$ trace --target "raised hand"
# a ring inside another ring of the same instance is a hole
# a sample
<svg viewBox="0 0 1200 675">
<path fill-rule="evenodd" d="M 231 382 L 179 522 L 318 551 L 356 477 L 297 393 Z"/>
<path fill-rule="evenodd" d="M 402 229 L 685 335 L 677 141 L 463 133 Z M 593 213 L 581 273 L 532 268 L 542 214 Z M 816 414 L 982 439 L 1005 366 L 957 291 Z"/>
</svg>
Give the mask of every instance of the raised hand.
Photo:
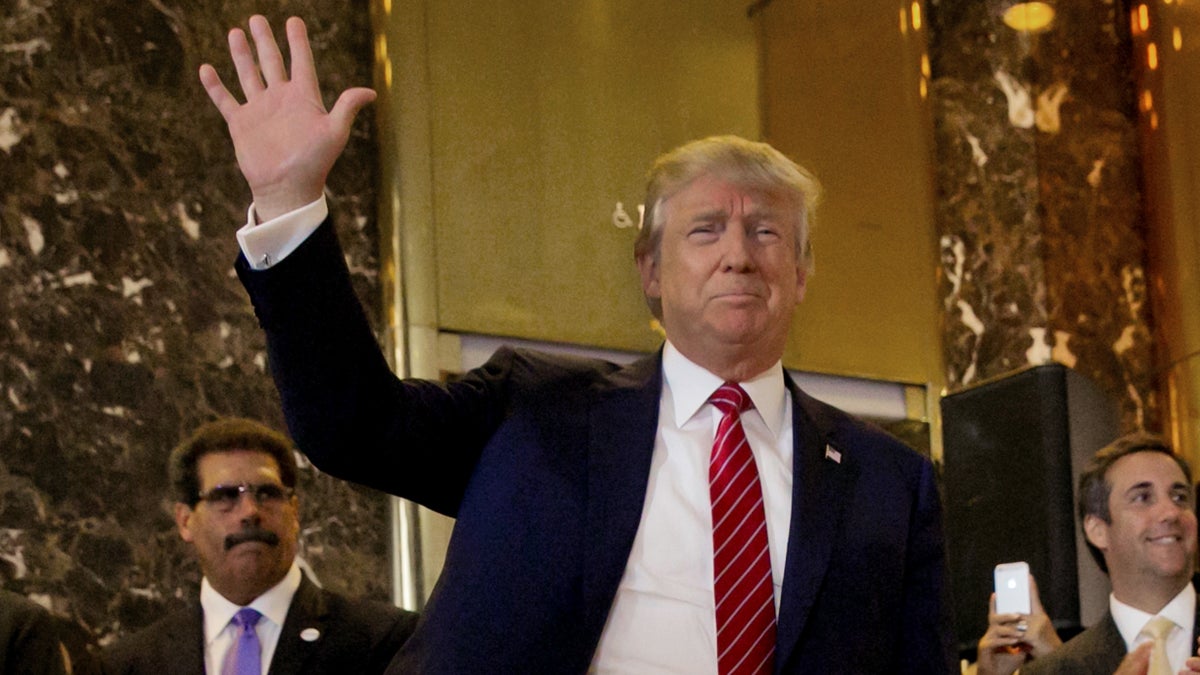
<svg viewBox="0 0 1200 675">
<path fill-rule="evenodd" d="M 285 22 L 291 60 L 290 77 L 266 17 L 255 15 L 248 22 L 257 52 L 257 63 L 244 31 L 232 28 L 227 39 L 245 101 L 241 104 L 224 85 L 214 67 L 203 64 L 198 75 L 209 96 L 227 123 L 240 169 L 250 186 L 259 220 L 268 220 L 310 203 L 321 196 L 328 173 L 345 146 L 357 112 L 375 99 L 376 93 L 368 88 L 352 88 L 344 91 L 328 113 L 323 103 L 304 21 L 294 16 Z"/>
<path fill-rule="evenodd" d="M 1041 604 L 1035 579 L 1030 577 L 1031 611 L 1030 615 L 1014 614 L 997 614 L 995 610 L 995 593 L 991 595 L 989 603 L 989 628 L 978 644 L 977 659 L 977 675 L 1010 675 L 1016 671 L 1030 658 L 1044 657 L 1062 644 L 1049 617 Z"/>
</svg>

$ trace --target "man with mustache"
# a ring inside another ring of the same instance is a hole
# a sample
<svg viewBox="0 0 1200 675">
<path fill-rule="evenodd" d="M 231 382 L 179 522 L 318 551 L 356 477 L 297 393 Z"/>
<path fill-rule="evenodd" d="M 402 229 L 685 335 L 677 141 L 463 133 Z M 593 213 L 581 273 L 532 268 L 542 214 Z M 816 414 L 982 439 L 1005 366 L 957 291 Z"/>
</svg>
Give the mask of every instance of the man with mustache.
<svg viewBox="0 0 1200 675">
<path fill-rule="evenodd" d="M 1033 660 L 1021 668 L 1022 675 L 1114 673 L 1121 675 L 1200 672 L 1200 658 L 1195 658 L 1198 633 L 1196 585 L 1193 579 L 1197 549 L 1197 517 L 1195 511 L 1195 491 L 1189 466 L 1161 437 L 1139 432 L 1121 438 L 1099 451 L 1079 479 L 1078 510 L 1084 535 L 1093 558 L 1111 580 L 1110 610 L 1103 619 L 1045 657 Z M 1157 640 L 1154 635 L 1159 624 L 1164 627 Z"/>
<path fill-rule="evenodd" d="M 416 615 L 380 602 L 352 601 L 318 587 L 302 573 L 295 560 L 299 527 L 295 456 L 288 438 L 250 419 L 225 418 L 204 425 L 170 453 L 169 473 L 176 494 L 175 519 L 180 537 L 195 548 L 203 573 L 198 606 L 174 613 L 114 646 L 105 656 L 108 672 L 118 674 L 245 675 L 347 672 L 379 673 L 415 628 Z"/>
</svg>

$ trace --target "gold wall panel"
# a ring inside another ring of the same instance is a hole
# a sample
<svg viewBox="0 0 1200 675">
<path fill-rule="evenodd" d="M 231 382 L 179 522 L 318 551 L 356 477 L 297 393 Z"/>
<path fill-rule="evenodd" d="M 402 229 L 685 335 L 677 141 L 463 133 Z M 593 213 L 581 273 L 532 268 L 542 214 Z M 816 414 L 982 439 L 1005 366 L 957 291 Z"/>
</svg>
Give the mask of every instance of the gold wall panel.
<svg viewBox="0 0 1200 675">
<path fill-rule="evenodd" d="M 748 14 L 746 3 L 717 0 L 684 3 L 595 0 L 563 6 L 543 0 L 481 4 L 452 1 L 401 3 L 425 14 L 420 26 L 398 27 L 425 47 L 419 89 L 410 95 L 393 83 L 402 130 L 416 126 L 427 140 L 410 145 L 428 152 L 420 161 L 400 160 L 401 209 L 429 215 L 432 247 L 423 254 L 405 245 L 405 256 L 436 260 L 432 276 L 437 329 L 643 351 L 657 346 L 631 260 L 632 229 L 618 230 L 610 221 L 617 200 L 635 217 L 646 168 L 655 155 L 693 138 L 725 132 L 767 139 L 815 171 L 828 190 L 815 235 L 818 265 L 784 361 L 789 368 L 921 384 L 941 381 L 927 112 L 920 92 L 923 36 L 910 15 L 889 2 L 842 3 L 775 0 Z M 424 228 L 407 215 L 401 229 Z"/>
<path fill-rule="evenodd" d="M 931 167 L 932 133 L 922 88 L 924 33 L 919 3 L 866 0 L 855 1 L 773 0 L 759 14 L 762 39 L 764 131 L 767 140 L 815 172 L 825 186 L 825 198 L 813 235 L 817 263 L 784 360 L 799 369 L 913 383 L 941 383 L 936 234 L 934 223 Z"/>
<path fill-rule="evenodd" d="M 1144 157 L 1148 224 L 1149 276 L 1158 349 L 1156 370 L 1163 399 L 1164 433 L 1195 467 L 1200 460 L 1200 87 L 1200 9 L 1191 4 L 1149 5 L 1144 28 L 1138 20 L 1133 31 L 1140 69 L 1139 94 Z"/>
<path fill-rule="evenodd" d="M 441 329 L 638 350 L 654 349 L 660 340 L 651 330 L 632 259 L 633 228 L 620 230 L 610 223 L 616 201 L 622 201 L 635 219 L 649 162 L 660 153 L 691 138 L 720 133 L 759 137 L 757 42 L 742 0 L 692 0 L 688 1 L 600 0 L 567 3 L 544 0 L 477 2 L 442 0 L 426 4 L 434 229 L 436 233 L 438 314 Z"/>
</svg>

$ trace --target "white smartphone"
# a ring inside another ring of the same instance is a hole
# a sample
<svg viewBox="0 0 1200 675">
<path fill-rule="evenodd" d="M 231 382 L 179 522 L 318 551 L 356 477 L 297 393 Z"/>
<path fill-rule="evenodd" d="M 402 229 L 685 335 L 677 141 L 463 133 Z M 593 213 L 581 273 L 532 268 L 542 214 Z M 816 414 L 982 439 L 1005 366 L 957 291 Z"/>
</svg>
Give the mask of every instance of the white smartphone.
<svg viewBox="0 0 1200 675">
<path fill-rule="evenodd" d="M 1015 613 L 1020 614 L 1029 614 L 1031 610 L 1030 579 L 1029 567 L 1026 562 L 1011 562 L 997 565 L 994 571 L 994 581 L 996 597 L 996 613 L 1001 614 Z"/>
</svg>

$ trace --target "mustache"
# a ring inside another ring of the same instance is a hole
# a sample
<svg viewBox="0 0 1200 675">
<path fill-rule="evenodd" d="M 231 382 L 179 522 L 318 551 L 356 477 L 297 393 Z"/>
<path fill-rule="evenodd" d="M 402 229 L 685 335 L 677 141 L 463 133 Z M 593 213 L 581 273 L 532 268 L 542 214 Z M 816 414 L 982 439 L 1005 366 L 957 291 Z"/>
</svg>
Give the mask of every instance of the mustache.
<svg viewBox="0 0 1200 675">
<path fill-rule="evenodd" d="M 270 546 L 278 546 L 280 542 L 279 537 L 275 532 L 258 527 L 252 526 L 237 532 L 226 536 L 224 543 L 225 550 L 229 550 L 237 545 L 248 542 L 256 541 L 264 543 Z"/>
</svg>

